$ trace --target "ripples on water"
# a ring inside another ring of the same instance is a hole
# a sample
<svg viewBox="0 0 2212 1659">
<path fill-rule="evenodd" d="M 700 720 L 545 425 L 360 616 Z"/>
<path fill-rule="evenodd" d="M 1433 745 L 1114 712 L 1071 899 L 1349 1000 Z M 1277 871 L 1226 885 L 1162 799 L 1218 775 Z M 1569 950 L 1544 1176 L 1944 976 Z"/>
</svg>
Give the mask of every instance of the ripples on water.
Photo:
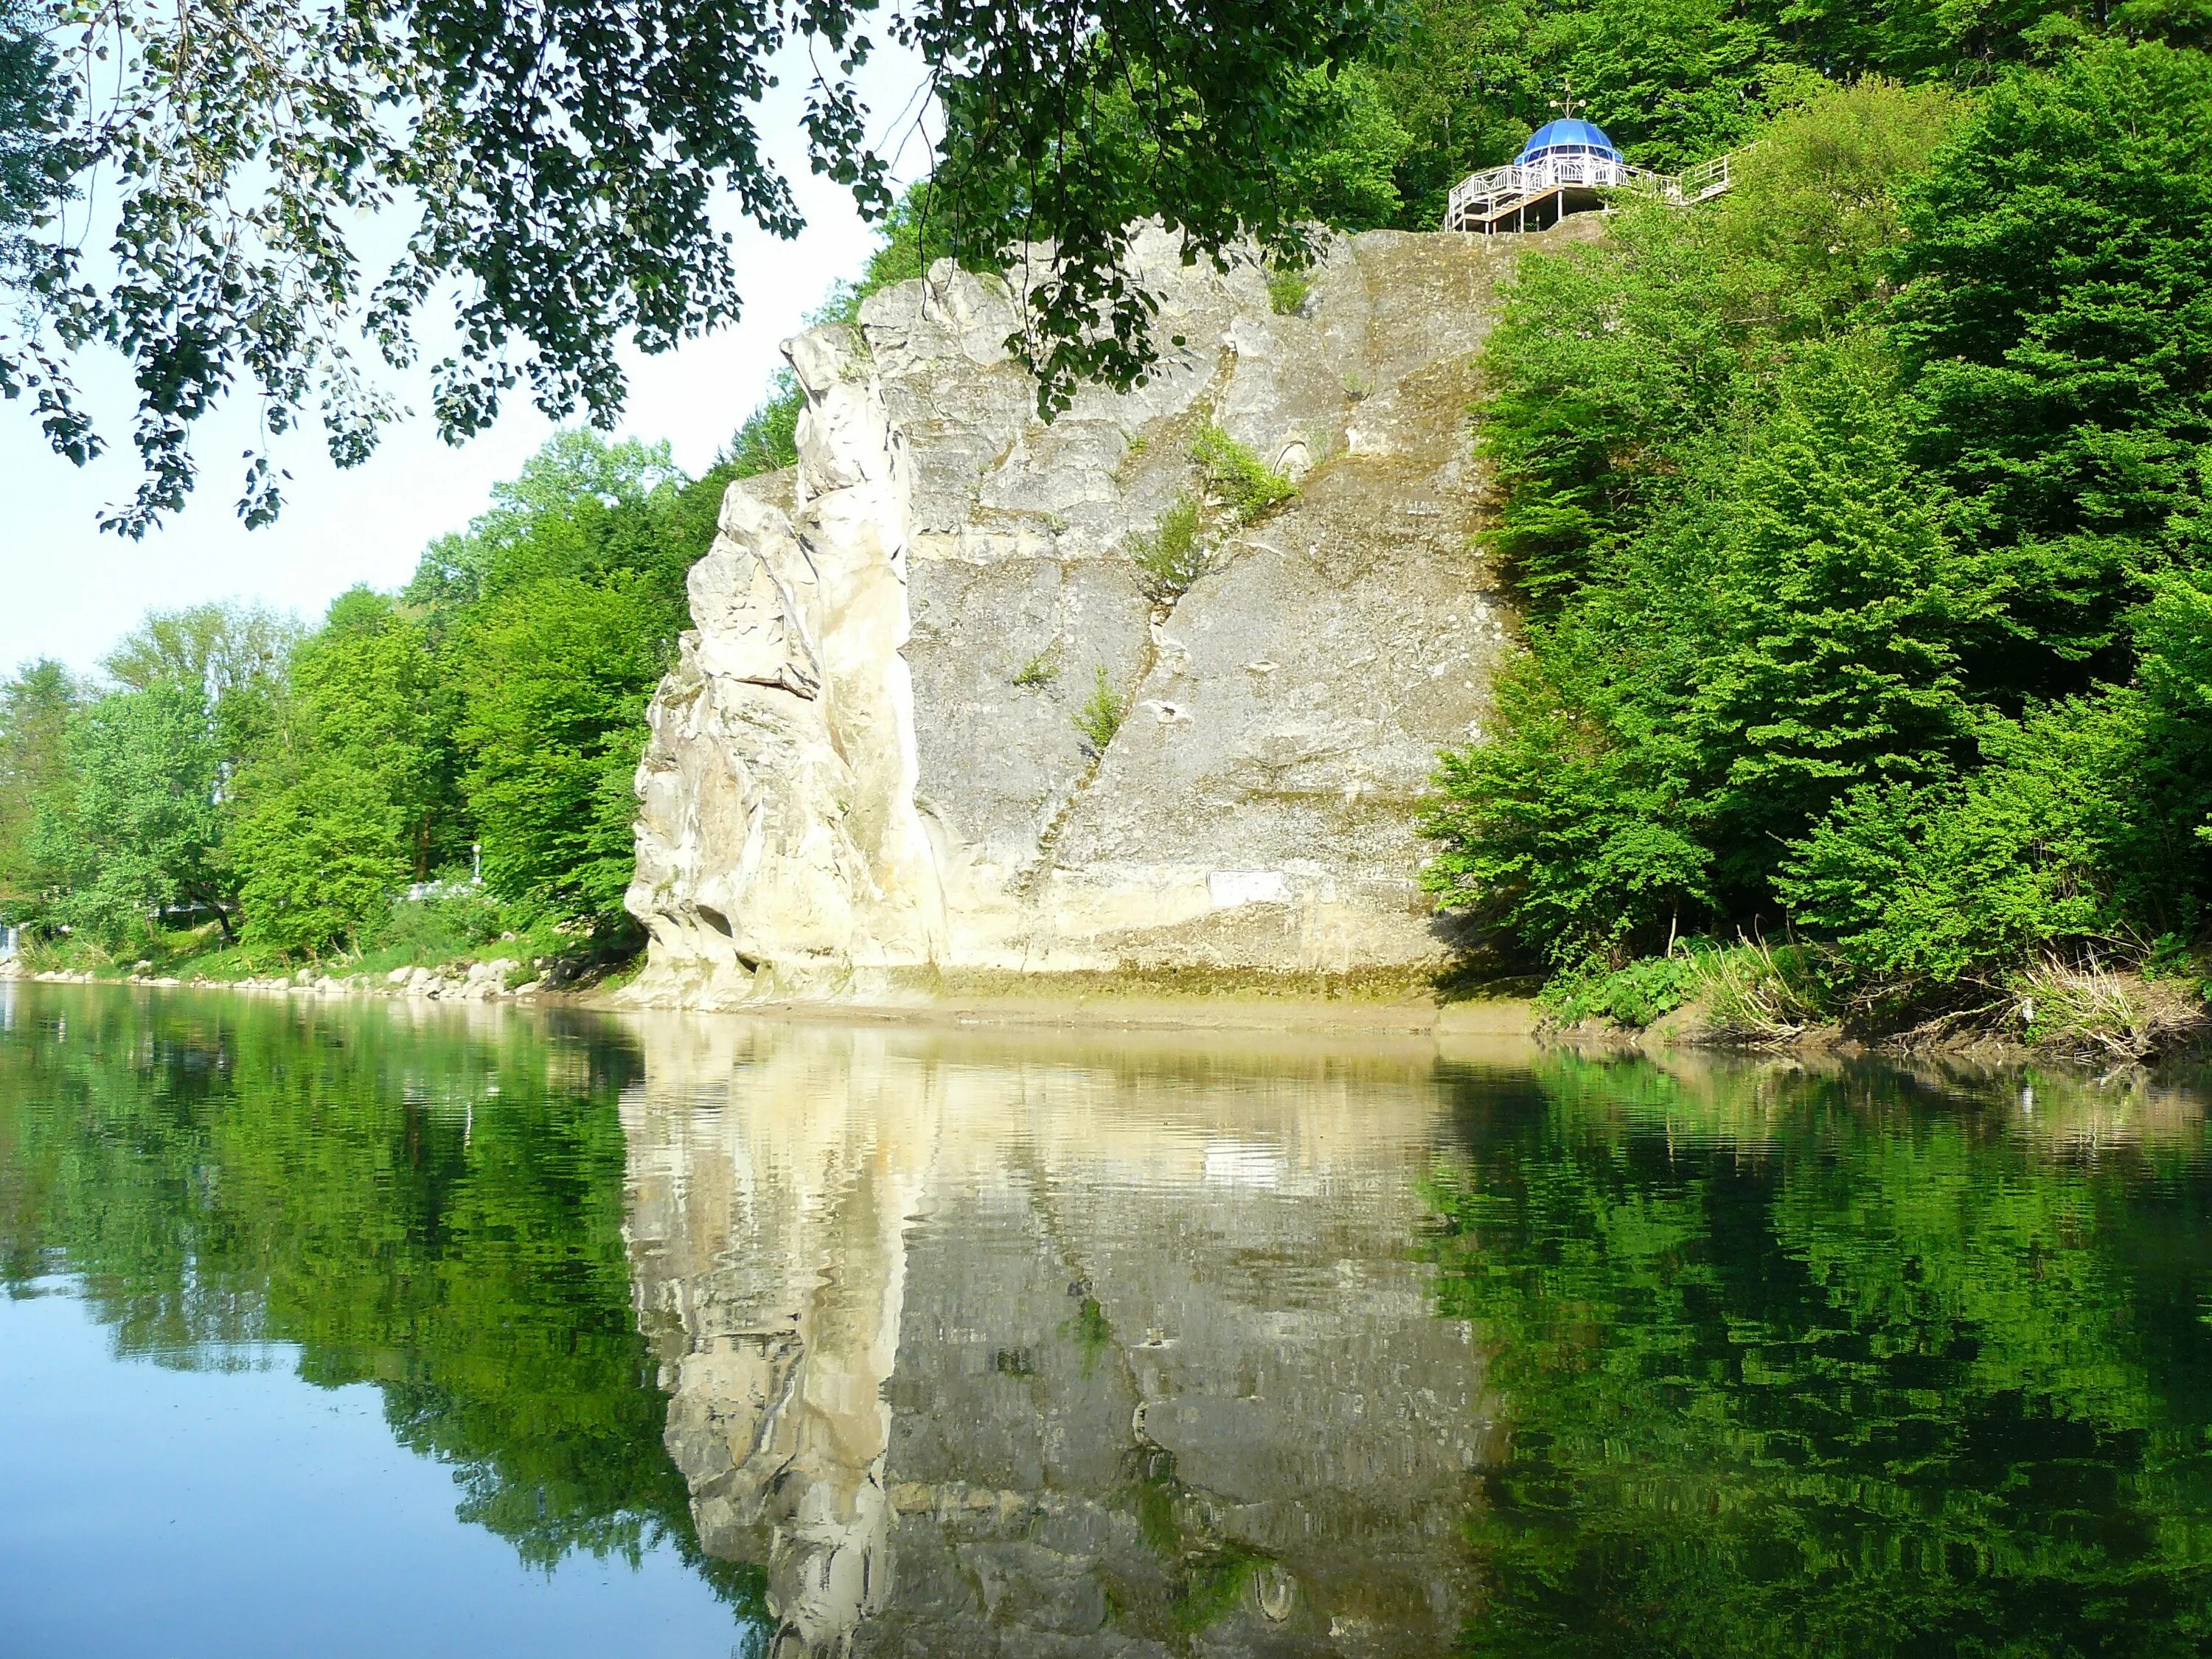
<svg viewBox="0 0 2212 1659">
<path fill-rule="evenodd" d="M 2145 1081 L 1480 1054 L 1273 1037 L 1008 1034 L 266 1002 L 0 985 L 0 1653 L 904 1655 L 2179 1655 L 2212 1652 L 2212 1181 L 2201 1095 Z"/>
</svg>

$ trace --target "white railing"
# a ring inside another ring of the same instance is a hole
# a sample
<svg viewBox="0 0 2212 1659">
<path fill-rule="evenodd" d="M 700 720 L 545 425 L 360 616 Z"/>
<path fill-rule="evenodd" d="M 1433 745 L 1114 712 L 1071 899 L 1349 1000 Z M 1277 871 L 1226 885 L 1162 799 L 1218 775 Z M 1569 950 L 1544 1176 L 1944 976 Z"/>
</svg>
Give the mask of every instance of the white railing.
<svg viewBox="0 0 2212 1659">
<path fill-rule="evenodd" d="M 1669 198 L 1686 204 L 1702 201 L 1728 190 L 1732 185 L 1732 166 L 1742 152 L 1729 152 L 1686 169 L 1671 182 L 1674 187 L 1668 193 Z"/>
<path fill-rule="evenodd" d="M 1530 164 L 1512 164 L 1468 177 L 1449 192 L 1443 224 L 1449 230 L 1489 230 L 1506 216 L 1563 189 L 1626 189 L 1651 193 L 1671 204 L 1689 205 L 1726 191 L 1732 184 L 1733 165 L 1742 152 L 1732 152 L 1692 167 L 1680 175 L 1668 175 L 1594 155 L 1545 156 Z"/>
<path fill-rule="evenodd" d="M 1562 188 L 1613 188 L 1655 175 L 1616 160 L 1593 155 L 1544 156 L 1529 164 L 1512 164 L 1469 177 L 1450 192 L 1445 222 L 1448 228 L 1466 228 Z"/>
</svg>

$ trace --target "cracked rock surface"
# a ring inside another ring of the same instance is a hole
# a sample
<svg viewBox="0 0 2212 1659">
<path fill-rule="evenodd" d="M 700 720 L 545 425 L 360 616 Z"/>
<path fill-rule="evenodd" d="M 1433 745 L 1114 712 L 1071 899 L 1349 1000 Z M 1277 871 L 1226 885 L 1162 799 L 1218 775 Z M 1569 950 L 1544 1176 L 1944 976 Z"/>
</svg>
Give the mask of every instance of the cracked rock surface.
<svg viewBox="0 0 2212 1659">
<path fill-rule="evenodd" d="M 1592 233 L 1579 219 L 1554 233 L 1510 240 L 1378 231 L 1331 241 L 1293 315 L 1275 313 L 1260 267 L 1185 267 L 1164 233 L 1140 237 L 1135 254 L 1161 302 L 1158 372 L 1127 395 L 1091 387 L 1050 426 L 1036 416 L 1033 381 L 1005 349 L 1019 315 L 1007 285 L 950 267 L 872 296 L 854 327 L 817 328 L 786 346 L 805 392 L 794 470 L 732 485 L 714 547 L 690 577 L 694 629 L 652 705 L 630 908 L 653 934 L 640 1000 L 696 1006 L 864 990 L 898 969 L 1061 970 L 1184 966 L 1319 973 L 1414 966 L 1442 957 L 1443 934 L 1419 885 L 1414 812 L 1438 750 L 1479 730 L 1509 619 L 1474 538 L 1483 497 L 1471 450 L 1476 356 L 1517 251 Z M 1299 483 L 1294 498 L 1245 522 L 1209 495 L 1191 446 L 1212 425 Z M 1179 501 L 1199 502 L 1203 573 L 1176 593 L 1139 558 Z M 1103 747 L 1082 719 L 1103 693 L 1122 715 Z"/>
</svg>

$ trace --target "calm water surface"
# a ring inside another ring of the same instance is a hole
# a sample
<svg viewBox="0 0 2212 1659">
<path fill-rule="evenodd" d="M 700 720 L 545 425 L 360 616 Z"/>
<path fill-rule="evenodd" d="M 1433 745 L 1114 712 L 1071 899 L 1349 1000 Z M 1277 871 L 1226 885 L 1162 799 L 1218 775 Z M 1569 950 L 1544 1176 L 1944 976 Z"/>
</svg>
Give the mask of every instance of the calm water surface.
<svg viewBox="0 0 2212 1659">
<path fill-rule="evenodd" d="M 2212 1655 L 2212 1150 L 2201 1094 L 2146 1080 L 1497 1055 L 1280 1039 L 1021 1036 L 275 1002 L 0 984 L 0 1655 L 478 1655 L 1370 1656 Z"/>
</svg>

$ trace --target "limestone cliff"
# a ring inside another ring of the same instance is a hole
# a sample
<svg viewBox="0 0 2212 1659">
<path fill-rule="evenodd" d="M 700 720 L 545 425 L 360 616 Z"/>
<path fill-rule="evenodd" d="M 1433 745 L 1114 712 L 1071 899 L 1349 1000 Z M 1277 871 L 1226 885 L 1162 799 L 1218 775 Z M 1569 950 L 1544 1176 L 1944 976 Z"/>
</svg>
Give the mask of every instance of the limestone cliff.
<svg viewBox="0 0 2212 1659">
<path fill-rule="evenodd" d="M 1033 383 L 1004 349 L 1018 316 L 1008 286 L 950 267 L 870 298 L 855 328 L 818 328 L 787 346 L 805 394 L 795 470 L 731 488 L 715 545 L 690 580 L 695 630 L 652 705 L 630 908 L 653 934 L 642 998 L 714 1006 L 759 995 L 879 988 L 897 970 L 970 968 L 1039 971 L 1170 963 L 1313 971 L 1418 963 L 1440 954 L 1437 927 L 1419 888 L 1413 809 L 1440 746 L 1463 740 L 1480 717 L 1504 619 L 1472 539 L 1480 503 L 1468 432 L 1474 359 L 1511 254 L 1471 236 L 1375 233 L 1333 241 L 1296 307 L 1279 313 L 1259 268 L 1183 267 L 1164 234 L 1139 242 L 1167 354 L 1151 383 L 1125 396 L 1091 389 L 1049 426 L 1036 416 Z M 1208 502 L 1192 443 L 1214 426 L 1301 484 L 1295 499 L 1249 521 L 1206 507 L 1203 573 L 1178 593 L 1137 558 L 1178 502 Z M 1102 749 L 1076 719 L 1103 684 L 1127 714 Z"/>
</svg>

